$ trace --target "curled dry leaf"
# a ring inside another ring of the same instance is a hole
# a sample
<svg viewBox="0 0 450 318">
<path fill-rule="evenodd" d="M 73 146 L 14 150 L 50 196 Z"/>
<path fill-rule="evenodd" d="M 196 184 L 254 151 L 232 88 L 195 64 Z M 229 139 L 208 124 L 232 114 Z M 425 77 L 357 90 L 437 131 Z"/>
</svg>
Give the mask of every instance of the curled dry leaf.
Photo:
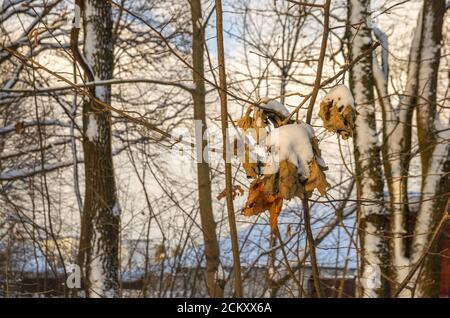
<svg viewBox="0 0 450 318">
<path fill-rule="evenodd" d="M 244 170 L 245 170 L 247 178 L 251 178 L 256 179 L 257 177 L 256 171 L 257 167 L 257 163 L 252 162 L 250 159 L 250 149 L 249 147 L 246 143 L 244 146 L 244 157 L 242 161 Z M 238 148 L 238 142 L 237 138 L 235 139 L 234 140 L 233 151 L 233 155 L 235 156 L 239 156 L 240 152 Z"/>
<path fill-rule="evenodd" d="M 257 177 L 255 170 L 256 164 L 248 163 L 243 163 L 243 167 L 246 173 L 247 177 L 247 178 L 251 178 L 256 179 Z"/>
<path fill-rule="evenodd" d="M 251 183 L 248 196 L 247 201 L 243 210 L 242 214 L 246 216 L 253 216 L 268 210 L 270 215 L 270 222 L 272 229 L 275 229 L 277 225 L 277 219 L 282 207 L 283 198 L 280 193 L 274 194 L 265 191 L 265 183 L 264 179 L 256 179 Z"/>
<path fill-rule="evenodd" d="M 346 139 L 353 136 L 354 125 L 357 112 L 356 111 L 354 105 L 354 99 L 349 89 L 344 85 L 338 85 L 329 92 L 323 99 L 320 104 L 320 110 L 318 114 L 322 119 L 324 128 L 332 132 L 337 132 L 344 139 Z"/>
<path fill-rule="evenodd" d="M 321 196 L 326 194 L 326 189 L 329 185 L 327 181 L 322 167 L 318 165 L 315 159 L 313 159 L 309 164 L 310 174 L 306 182 L 305 187 L 305 191 L 309 197 L 316 188 L 320 192 Z"/>
<path fill-rule="evenodd" d="M 329 131 L 338 133 L 344 140 L 349 138 L 353 136 L 354 124 L 356 115 L 356 111 L 352 106 L 348 105 L 337 107 L 339 106 L 332 101 L 322 101 L 320 105 L 320 110 L 318 116 L 322 119 L 324 128 Z"/>
<path fill-rule="evenodd" d="M 251 128 L 253 124 L 253 120 L 251 116 L 250 115 L 252 111 L 252 107 L 249 107 L 243 117 L 238 120 L 237 122 L 237 126 L 241 128 L 241 129 L 245 131 L 246 130 L 249 128 Z"/>
<path fill-rule="evenodd" d="M 317 189 L 321 195 L 326 195 L 326 189 L 329 185 L 323 172 L 326 168 L 322 167 L 317 163 L 316 159 L 312 159 L 309 164 L 310 173 L 307 179 L 303 180 L 297 171 L 297 167 L 287 160 L 281 161 L 279 172 L 271 175 L 267 175 L 264 180 L 264 188 L 265 192 L 275 194 L 279 193 L 284 199 L 289 200 L 295 197 L 303 198 L 305 193 L 309 198 L 314 190 Z"/>
<path fill-rule="evenodd" d="M 304 188 L 300 180 L 298 173 L 298 168 L 293 164 L 287 160 L 285 160 L 280 163 L 279 178 L 279 191 L 283 198 L 289 200 L 296 196 L 303 197 Z"/>
<path fill-rule="evenodd" d="M 271 158 L 261 170 L 262 162 L 254 163 L 250 162 L 251 148 L 246 144 L 244 149 L 243 166 L 248 177 L 254 179 L 250 186 L 246 204 L 241 214 L 247 216 L 252 216 L 269 210 L 272 231 L 277 228 L 277 219 L 282 207 L 283 199 L 289 200 L 297 196 L 301 198 L 310 197 L 315 188 L 323 195 L 326 194 L 326 189 L 328 185 L 324 172 L 327 168 L 325 163 L 322 159 L 318 141 L 314 135 L 314 131 L 310 125 L 293 123 L 281 126 L 284 116 L 282 112 L 278 111 L 279 105 L 274 103 L 273 107 L 265 110 L 257 109 L 252 110 L 251 106 L 242 118 L 238 120 L 237 124 L 248 136 L 259 141 L 259 128 L 266 128 L 268 122 L 272 123 L 278 134 L 274 131 L 265 139 L 264 144 L 271 149 Z M 340 125 L 334 128 L 344 137 L 347 127 Z M 345 123 L 349 129 L 348 134 L 352 134 L 353 122 L 352 117 Z M 337 112 L 334 116 L 350 116 L 354 114 L 345 112 L 341 113 Z M 322 112 L 333 110 L 324 104 Z M 224 191 L 218 196 L 218 200 L 226 195 Z M 259 171 L 264 171 L 264 176 L 259 175 Z"/>
<path fill-rule="evenodd" d="M 232 199 L 234 200 L 237 195 L 242 196 L 244 192 L 244 191 L 240 185 L 234 185 L 232 191 Z M 225 197 L 226 197 L 226 190 L 225 188 L 222 192 L 221 191 L 217 197 L 218 200 L 220 200 Z"/>
<path fill-rule="evenodd" d="M 271 175 L 266 175 L 264 178 L 264 191 L 268 193 L 274 194 L 279 192 L 279 175 L 280 174 L 276 173 Z"/>
<path fill-rule="evenodd" d="M 251 178 L 256 179 L 257 177 L 256 170 L 257 172 L 258 163 L 252 161 L 250 155 L 250 149 L 249 145 L 245 144 L 244 149 L 244 154 L 243 167 L 246 173 L 247 177 L 247 178 Z"/>
</svg>

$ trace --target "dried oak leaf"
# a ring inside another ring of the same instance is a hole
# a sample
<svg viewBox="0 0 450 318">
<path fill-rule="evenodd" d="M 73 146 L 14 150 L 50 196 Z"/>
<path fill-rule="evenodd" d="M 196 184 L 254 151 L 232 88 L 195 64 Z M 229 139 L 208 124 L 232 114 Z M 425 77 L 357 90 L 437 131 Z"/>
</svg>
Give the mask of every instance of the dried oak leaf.
<svg viewBox="0 0 450 318">
<path fill-rule="evenodd" d="M 277 227 L 277 224 L 278 216 L 282 208 L 283 198 L 279 195 L 278 195 L 272 204 L 269 209 L 269 220 L 271 227 L 272 231 L 275 231 Z"/>
<path fill-rule="evenodd" d="M 327 181 L 324 173 L 321 168 L 317 163 L 315 159 L 313 159 L 309 164 L 310 174 L 306 182 L 305 187 L 305 192 L 310 196 L 316 187 L 321 194 L 321 195 L 325 195 L 326 193 L 326 189 L 329 185 Z"/>
<path fill-rule="evenodd" d="M 251 128 L 252 130 L 251 134 L 254 139 L 258 142 L 260 138 L 260 129 L 265 129 L 266 125 L 263 113 L 258 109 L 253 111 L 252 107 L 249 107 L 243 117 L 237 121 L 237 126 L 241 128 L 245 132 Z M 246 173 L 247 178 L 257 179 L 257 169 L 258 163 L 250 161 L 250 148 L 247 142 L 244 146 L 243 167 Z M 237 140 L 235 140 L 234 149 L 234 154 L 238 156 L 238 151 Z M 252 110 L 253 112 L 253 116 L 251 116 Z"/>
<path fill-rule="evenodd" d="M 274 194 L 279 192 L 279 173 L 277 173 L 270 175 L 266 175 L 264 178 L 264 190 L 266 193 L 270 193 Z"/>
<path fill-rule="evenodd" d="M 247 163 L 243 163 L 243 167 L 246 173 L 247 178 L 251 178 L 256 179 L 257 177 L 255 170 L 256 164 Z"/>
<path fill-rule="evenodd" d="M 248 196 L 247 201 L 243 210 L 242 214 L 246 216 L 253 216 L 268 210 L 270 215 L 269 219 L 272 229 L 275 229 L 277 225 L 277 219 L 282 207 L 283 198 L 280 193 L 275 194 L 269 193 L 264 191 L 265 185 L 264 179 L 257 179 L 251 183 Z"/>
<path fill-rule="evenodd" d="M 302 197 L 302 194 L 304 190 L 303 186 L 300 181 L 298 173 L 298 168 L 293 164 L 287 160 L 283 160 L 285 161 L 280 162 L 280 166 L 279 173 L 280 174 L 279 181 L 279 191 L 283 198 L 289 200 L 296 196 Z"/>
<path fill-rule="evenodd" d="M 253 120 L 249 115 L 245 114 L 244 116 L 237 121 L 237 126 L 243 129 L 243 130 L 247 130 L 248 128 L 252 127 L 253 121 Z"/>
<path fill-rule="evenodd" d="M 320 110 L 318 116 L 322 119 L 324 128 L 332 132 L 337 132 L 344 140 L 349 138 L 353 136 L 354 124 L 356 116 L 356 110 L 350 105 L 340 106 L 338 109 L 338 105 L 331 100 L 327 101 L 322 101 L 320 104 Z"/>
</svg>

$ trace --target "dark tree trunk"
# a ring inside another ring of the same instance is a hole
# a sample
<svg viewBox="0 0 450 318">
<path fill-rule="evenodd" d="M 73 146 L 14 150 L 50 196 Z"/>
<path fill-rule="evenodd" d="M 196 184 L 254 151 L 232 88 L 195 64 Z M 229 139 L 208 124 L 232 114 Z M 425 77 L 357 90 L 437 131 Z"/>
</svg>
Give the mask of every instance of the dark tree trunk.
<svg viewBox="0 0 450 318">
<path fill-rule="evenodd" d="M 82 263 L 84 272 L 87 297 L 119 297 L 119 232 L 120 208 L 116 195 L 115 179 L 111 149 L 111 113 L 93 100 L 85 102 L 83 106 L 83 144 L 85 167 L 85 200 L 83 213 L 80 246 L 80 259 Z M 111 79 L 113 74 L 112 10 L 109 2 L 101 0 L 85 0 L 83 4 L 84 49 L 87 64 L 91 69 L 94 80 L 102 80 Z M 97 85 L 92 91 L 96 98 L 107 104 L 111 104 L 111 85 Z"/>
</svg>

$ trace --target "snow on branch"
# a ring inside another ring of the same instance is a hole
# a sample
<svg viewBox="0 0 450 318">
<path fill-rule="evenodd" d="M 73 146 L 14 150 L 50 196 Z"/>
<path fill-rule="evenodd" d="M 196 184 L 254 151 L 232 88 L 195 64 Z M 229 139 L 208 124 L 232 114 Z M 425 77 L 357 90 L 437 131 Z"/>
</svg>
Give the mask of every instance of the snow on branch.
<svg viewBox="0 0 450 318">
<path fill-rule="evenodd" d="M 155 84 L 165 86 L 173 86 L 191 92 L 195 89 L 193 86 L 179 82 L 158 80 L 146 78 L 132 78 L 130 79 L 121 79 L 99 80 L 84 83 L 80 83 L 71 85 L 67 85 L 50 87 L 36 87 L 36 89 L 20 89 L 0 88 L 0 92 L 5 93 L 17 93 L 30 94 L 39 93 L 54 92 L 59 91 L 70 90 L 76 87 L 82 88 L 83 87 L 89 87 L 97 85 L 101 85 L 112 84 L 110 85 L 119 84 L 144 83 Z"/>
</svg>

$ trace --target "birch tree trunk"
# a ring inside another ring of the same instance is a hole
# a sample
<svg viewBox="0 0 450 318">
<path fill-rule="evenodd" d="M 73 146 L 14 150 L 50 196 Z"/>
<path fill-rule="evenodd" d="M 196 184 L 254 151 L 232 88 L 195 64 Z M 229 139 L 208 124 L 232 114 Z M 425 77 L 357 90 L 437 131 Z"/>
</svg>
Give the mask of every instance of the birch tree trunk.
<svg viewBox="0 0 450 318">
<path fill-rule="evenodd" d="M 82 227 L 80 243 L 80 251 L 85 277 L 86 297 L 114 297 L 119 296 L 119 259 L 118 254 L 120 209 L 116 194 L 115 180 L 111 150 L 111 116 L 110 112 L 96 105 L 94 100 L 83 103 L 83 144 L 85 167 L 85 201 L 82 219 Z M 109 2 L 101 0 L 84 0 L 83 5 L 83 25 L 85 34 L 84 51 L 87 65 L 91 69 L 94 80 L 102 80 L 111 79 L 113 74 L 113 47 L 111 6 Z M 96 98 L 108 104 L 111 102 L 111 85 L 97 85 L 92 91 Z"/>
<path fill-rule="evenodd" d="M 436 95 L 440 53 L 440 44 L 442 37 L 442 24 L 445 8 L 445 1 L 424 1 L 423 7 L 419 15 L 410 51 L 406 86 L 397 109 L 393 110 L 388 97 L 387 84 L 387 76 L 381 77 L 379 66 L 374 64 L 374 69 L 378 94 L 383 113 L 385 147 L 383 149 L 383 157 L 390 197 L 392 239 L 391 246 L 392 277 L 398 284 L 403 281 L 411 269 L 422 256 L 444 212 L 448 196 L 444 195 L 450 184 L 445 174 L 449 169 L 449 151 L 445 141 L 448 137 L 439 131 L 441 126 L 436 111 Z M 415 225 L 414 233 L 407 233 L 405 226 L 406 220 L 411 217 L 408 206 L 407 184 L 411 154 L 411 138 L 412 116 L 415 109 L 417 113 L 419 149 L 422 167 L 421 203 Z M 413 297 L 414 286 L 418 283 L 416 297 L 437 297 L 439 289 L 439 239 L 424 262 L 422 268 L 399 294 L 402 297 Z M 405 235 L 413 236 L 413 241 L 405 239 Z"/>
<path fill-rule="evenodd" d="M 420 57 L 421 25 L 421 16 L 420 14 L 411 45 L 409 56 L 406 87 L 404 92 L 400 97 L 400 101 L 396 107 L 392 105 L 388 90 L 388 47 L 387 38 L 382 31 L 374 27 L 374 33 L 382 43 L 382 61 L 383 71 L 374 53 L 373 70 L 376 90 L 381 108 L 383 127 L 383 139 L 382 152 L 385 177 L 389 192 L 390 232 L 391 239 L 389 247 L 391 263 L 390 275 L 394 282 L 401 283 L 409 273 L 410 259 L 410 245 L 412 233 L 408 232 L 406 224 L 410 216 L 408 194 L 408 179 L 411 154 L 412 119 L 416 101 L 418 72 Z M 408 297 L 408 293 L 406 289 L 401 295 Z"/>
<path fill-rule="evenodd" d="M 387 296 L 389 291 L 385 278 L 388 270 L 388 250 L 387 241 L 384 235 L 388 226 L 386 210 L 381 202 L 384 200 L 383 193 L 382 167 L 380 157 L 380 149 L 377 136 L 373 87 L 374 83 L 372 69 L 372 56 L 366 56 L 350 70 L 350 87 L 355 99 L 356 107 L 358 112 L 354 137 L 354 152 L 355 156 L 359 223 L 361 247 L 361 266 L 362 272 L 359 289 L 360 297 L 380 297 Z M 350 0 L 348 11 L 348 18 L 350 25 L 348 34 L 350 63 L 357 56 L 370 47 L 372 43 L 371 32 L 368 21 L 370 0 Z"/>
<path fill-rule="evenodd" d="M 216 233 L 216 224 L 214 218 L 212 207 L 210 171 L 207 154 L 204 150 L 207 145 L 207 140 L 202 139 L 207 128 L 205 109 L 205 97 L 204 66 L 204 47 L 205 43 L 204 32 L 204 28 L 202 24 L 202 10 L 200 0 L 191 0 L 191 14 L 193 31 L 192 40 L 193 80 L 195 88 L 192 93 L 194 104 L 194 116 L 196 133 L 197 167 L 197 173 L 199 200 L 199 205 L 204 243 L 204 248 L 205 254 L 208 290 L 210 297 L 223 297 L 223 278 L 218 276 L 218 269 L 220 265 L 220 259 L 219 246 Z"/>
<path fill-rule="evenodd" d="M 422 175 L 420 206 L 415 225 L 412 249 L 412 263 L 416 262 L 424 252 L 436 227 L 443 215 L 448 198 L 449 178 L 445 173 L 444 169 L 448 171 L 449 153 L 448 133 L 442 126 L 440 122 L 436 104 L 437 78 L 439 66 L 443 19 L 445 11 L 445 0 L 424 0 L 422 19 L 420 54 L 420 63 L 418 72 L 417 99 L 416 109 L 417 113 L 417 126 Z M 415 297 L 435 297 L 439 296 L 440 259 L 439 250 L 441 239 L 438 239 L 424 261 L 423 267 L 418 273 Z"/>
</svg>

